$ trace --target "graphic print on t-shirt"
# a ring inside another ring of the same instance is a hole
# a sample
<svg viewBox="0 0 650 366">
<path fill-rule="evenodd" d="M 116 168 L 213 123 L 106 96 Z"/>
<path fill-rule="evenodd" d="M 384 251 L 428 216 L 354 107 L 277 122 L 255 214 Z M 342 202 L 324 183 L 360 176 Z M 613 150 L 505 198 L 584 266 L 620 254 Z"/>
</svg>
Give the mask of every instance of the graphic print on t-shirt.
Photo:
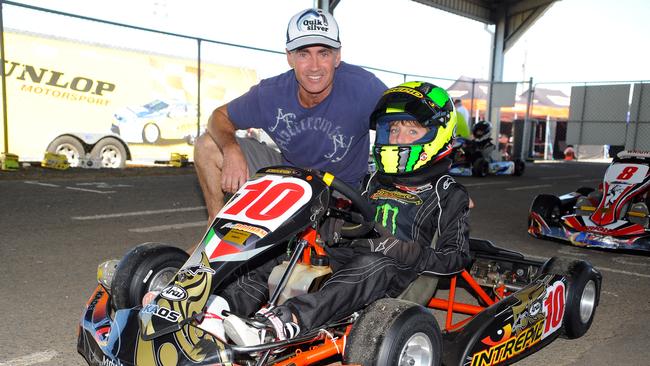
<svg viewBox="0 0 650 366">
<path fill-rule="evenodd" d="M 278 108 L 275 125 L 269 127 L 268 131 L 273 134 L 273 138 L 278 147 L 285 152 L 290 152 L 291 141 L 295 139 L 300 139 L 302 134 L 307 131 L 321 131 L 331 143 L 331 147 L 327 153 L 323 155 L 323 158 L 334 163 L 343 160 L 349 151 L 355 136 L 347 136 L 341 133 L 341 127 L 326 119 L 319 117 L 308 117 L 296 122 L 296 114 L 291 112 L 284 113 L 282 109 Z"/>
</svg>

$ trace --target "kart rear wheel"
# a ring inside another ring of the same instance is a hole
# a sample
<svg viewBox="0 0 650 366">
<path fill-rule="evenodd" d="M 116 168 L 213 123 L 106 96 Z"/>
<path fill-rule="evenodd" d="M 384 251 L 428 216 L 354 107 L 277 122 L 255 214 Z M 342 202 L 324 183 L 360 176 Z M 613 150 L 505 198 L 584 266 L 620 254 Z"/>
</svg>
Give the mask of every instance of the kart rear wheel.
<svg viewBox="0 0 650 366">
<path fill-rule="evenodd" d="M 141 304 L 143 296 L 150 291 L 161 291 L 173 278 L 176 273 L 190 256 L 182 249 L 161 243 L 145 243 L 135 247 L 129 251 L 118 264 L 111 286 L 112 302 L 115 310 L 132 308 Z"/>
<path fill-rule="evenodd" d="M 380 299 L 369 306 L 354 324 L 345 349 L 344 360 L 346 364 L 357 364 L 365 366 L 377 365 L 420 366 L 440 366 L 442 350 L 441 332 L 434 316 L 423 307 L 412 302 L 395 299 Z"/>
<path fill-rule="evenodd" d="M 572 339 L 578 338 L 584 335 L 591 326 L 599 300 L 600 290 L 601 276 L 588 262 L 577 260 L 564 260 L 554 257 L 547 262 L 542 269 L 543 272 L 563 275 L 568 277 L 568 291 L 563 322 L 564 332 L 567 338 Z"/>
<path fill-rule="evenodd" d="M 545 194 L 541 194 L 534 198 L 530 211 L 536 213 L 541 216 L 544 221 L 548 224 L 558 225 L 561 217 L 561 203 L 558 197 L 553 195 Z M 529 218 L 529 226 L 531 224 Z"/>
<path fill-rule="evenodd" d="M 483 158 L 479 158 L 473 162 L 472 165 L 472 172 L 474 176 L 479 177 L 484 177 L 488 175 L 489 171 L 489 165 L 488 161 Z"/>
</svg>

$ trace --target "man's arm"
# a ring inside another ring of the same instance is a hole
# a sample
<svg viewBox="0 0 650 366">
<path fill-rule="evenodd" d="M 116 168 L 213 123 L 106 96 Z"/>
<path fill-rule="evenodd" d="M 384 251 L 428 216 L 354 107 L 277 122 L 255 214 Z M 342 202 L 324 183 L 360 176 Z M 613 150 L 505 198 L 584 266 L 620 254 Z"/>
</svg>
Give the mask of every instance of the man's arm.
<svg viewBox="0 0 650 366">
<path fill-rule="evenodd" d="M 247 163 L 235 136 L 236 127 L 229 118 L 227 108 L 227 103 L 214 110 L 208 121 L 207 132 L 222 152 L 223 158 L 221 169 L 221 189 L 226 192 L 235 192 L 247 179 L 249 173 Z"/>
</svg>

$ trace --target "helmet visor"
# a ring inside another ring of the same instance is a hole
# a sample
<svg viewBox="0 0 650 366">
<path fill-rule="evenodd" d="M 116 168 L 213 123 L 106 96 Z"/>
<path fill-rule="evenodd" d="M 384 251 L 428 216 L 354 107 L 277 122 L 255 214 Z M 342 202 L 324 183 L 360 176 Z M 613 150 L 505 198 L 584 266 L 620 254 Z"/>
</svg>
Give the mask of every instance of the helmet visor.
<svg viewBox="0 0 650 366">
<path fill-rule="evenodd" d="M 437 106 L 420 92 L 414 89 L 405 87 L 395 87 L 386 91 L 377 104 L 375 110 L 371 116 L 371 128 L 375 128 L 378 121 L 384 117 L 388 117 L 392 114 L 407 114 L 424 126 L 429 127 L 435 124 L 444 126 L 445 118 L 449 112 Z"/>
</svg>

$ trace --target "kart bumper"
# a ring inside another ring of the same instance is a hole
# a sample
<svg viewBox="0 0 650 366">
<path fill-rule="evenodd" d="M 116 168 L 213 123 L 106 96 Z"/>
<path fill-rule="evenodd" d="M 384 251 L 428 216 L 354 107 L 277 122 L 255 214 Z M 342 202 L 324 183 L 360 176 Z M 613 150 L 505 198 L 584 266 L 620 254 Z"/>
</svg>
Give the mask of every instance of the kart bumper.
<svg viewBox="0 0 650 366">
<path fill-rule="evenodd" d="M 138 313 L 140 308 L 118 310 L 110 317 L 110 294 L 99 284 L 85 307 L 79 328 L 77 350 L 84 357 L 88 364 L 93 366 L 118 365 L 122 366 L 171 364 L 178 365 L 212 365 L 232 361 L 232 353 L 230 349 L 211 335 L 191 325 L 187 325 L 177 332 L 163 335 L 157 338 L 147 341 L 141 339 Z"/>
<path fill-rule="evenodd" d="M 573 245 L 583 247 L 591 247 L 616 250 L 625 250 L 650 252 L 650 234 L 627 236 L 616 236 L 585 231 L 579 231 L 562 224 L 558 225 L 554 225 L 547 223 L 538 215 L 531 213 L 530 222 L 528 230 L 529 234 L 535 237 L 541 237 L 569 242 Z"/>
</svg>

